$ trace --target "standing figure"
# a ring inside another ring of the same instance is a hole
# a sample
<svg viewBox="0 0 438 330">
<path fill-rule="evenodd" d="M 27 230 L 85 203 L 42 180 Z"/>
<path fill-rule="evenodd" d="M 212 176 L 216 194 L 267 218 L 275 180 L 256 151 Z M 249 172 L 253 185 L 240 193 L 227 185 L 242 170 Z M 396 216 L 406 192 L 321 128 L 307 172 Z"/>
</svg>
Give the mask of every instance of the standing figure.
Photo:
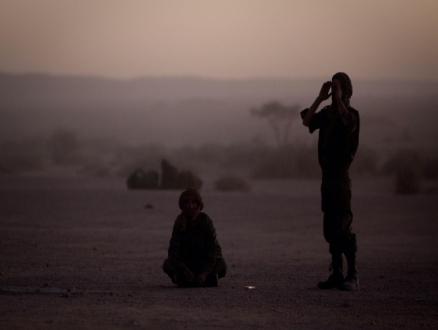
<svg viewBox="0 0 438 330">
<path fill-rule="evenodd" d="M 171 278 L 172 282 L 181 287 L 206 286 L 211 287 L 218 286 L 218 279 L 224 277 L 226 273 L 227 267 L 226 263 L 222 255 L 222 251 L 217 238 L 215 228 L 212 221 L 209 216 L 201 211 L 204 206 L 202 198 L 198 190 L 193 188 L 189 188 L 180 194 L 179 203 L 179 208 L 183 211 L 175 220 L 168 250 L 168 259 L 164 260 L 163 268 L 164 272 Z"/>
<path fill-rule="evenodd" d="M 349 174 L 349 169 L 358 147 L 359 141 L 360 119 L 358 111 L 350 107 L 350 100 L 353 91 L 351 81 L 347 74 L 340 72 L 332 76 L 332 81 L 328 81 L 323 84 L 318 96 L 310 108 L 303 110 L 301 114 L 303 125 L 308 127 L 311 134 L 319 128 L 318 153 L 318 159 L 322 172 L 322 183 L 321 187 L 322 209 L 324 214 L 323 225 L 324 236 L 329 245 L 329 250 L 332 257 L 332 266 L 333 272 L 326 281 L 318 283 L 319 289 L 329 289 L 336 288 L 350 291 L 359 290 L 359 280 L 356 267 L 356 253 L 357 249 L 356 236 L 352 231 L 352 223 L 353 215 L 351 209 L 351 182 Z M 315 113 L 322 102 L 326 100 L 331 96 L 332 101 L 331 105 L 326 106 L 319 112 Z M 343 253 L 345 255 L 348 267 L 347 276 L 343 276 Z"/>
</svg>

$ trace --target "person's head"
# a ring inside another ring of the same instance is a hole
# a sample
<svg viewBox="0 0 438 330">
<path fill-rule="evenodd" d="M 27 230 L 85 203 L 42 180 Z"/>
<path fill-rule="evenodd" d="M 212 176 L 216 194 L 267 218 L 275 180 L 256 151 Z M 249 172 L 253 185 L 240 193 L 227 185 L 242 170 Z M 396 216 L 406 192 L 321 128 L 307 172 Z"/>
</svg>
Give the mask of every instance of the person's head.
<svg viewBox="0 0 438 330">
<path fill-rule="evenodd" d="M 349 77 L 346 73 L 342 72 L 339 72 L 332 76 L 332 81 L 337 80 L 339 81 L 341 86 L 342 92 L 342 99 L 344 104 L 348 106 L 349 104 L 350 98 L 352 97 L 353 93 L 353 89 L 351 81 Z"/>
<path fill-rule="evenodd" d="M 194 217 L 203 209 L 204 205 L 201 194 L 197 189 L 193 188 L 189 188 L 182 192 L 179 198 L 179 207 L 186 216 L 190 218 Z"/>
</svg>

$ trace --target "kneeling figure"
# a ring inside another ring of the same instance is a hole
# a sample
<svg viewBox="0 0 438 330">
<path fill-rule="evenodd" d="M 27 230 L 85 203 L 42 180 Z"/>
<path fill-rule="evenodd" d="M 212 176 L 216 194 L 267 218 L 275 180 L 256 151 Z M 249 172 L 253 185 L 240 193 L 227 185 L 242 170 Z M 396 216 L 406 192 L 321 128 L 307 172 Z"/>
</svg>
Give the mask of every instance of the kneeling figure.
<svg viewBox="0 0 438 330">
<path fill-rule="evenodd" d="M 164 272 L 171 278 L 172 282 L 181 287 L 206 286 L 218 286 L 218 279 L 225 276 L 227 268 L 226 263 L 222 255 L 222 250 L 219 244 L 213 223 L 209 216 L 201 211 L 204 206 L 202 198 L 198 190 L 193 188 L 189 188 L 180 195 L 179 202 L 179 206 L 182 211 L 175 221 L 168 249 L 168 259 L 164 260 L 163 268 Z"/>
</svg>

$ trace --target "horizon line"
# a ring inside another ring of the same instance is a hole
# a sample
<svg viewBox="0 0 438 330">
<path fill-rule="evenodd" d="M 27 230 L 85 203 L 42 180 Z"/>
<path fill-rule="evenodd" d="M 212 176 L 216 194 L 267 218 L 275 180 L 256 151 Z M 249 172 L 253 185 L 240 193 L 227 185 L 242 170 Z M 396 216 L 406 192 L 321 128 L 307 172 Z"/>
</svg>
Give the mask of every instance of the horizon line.
<svg viewBox="0 0 438 330">
<path fill-rule="evenodd" d="M 243 78 L 230 78 L 210 77 L 199 75 L 193 75 L 189 74 L 183 75 L 144 75 L 132 77 L 120 77 L 106 76 L 95 74 L 81 74 L 65 73 L 59 74 L 47 72 L 30 71 L 26 72 L 11 72 L 0 70 L 0 75 L 16 77 L 23 77 L 30 76 L 34 77 L 38 76 L 52 78 L 60 78 L 91 79 L 113 81 L 124 82 L 128 82 L 151 79 L 152 80 L 192 80 L 224 82 L 241 82 L 266 81 L 306 81 L 310 82 L 319 81 L 325 81 L 326 77 L 293 77 L 271 76 L 258 76 Z M 371 82 L 402 83 L 427 83 L 434 84 L 438 83 L 438 79 L 434 80 L 430 79 L 387 78 L 357 78 L 353 81 L 360 82 Z"/>
</svg>

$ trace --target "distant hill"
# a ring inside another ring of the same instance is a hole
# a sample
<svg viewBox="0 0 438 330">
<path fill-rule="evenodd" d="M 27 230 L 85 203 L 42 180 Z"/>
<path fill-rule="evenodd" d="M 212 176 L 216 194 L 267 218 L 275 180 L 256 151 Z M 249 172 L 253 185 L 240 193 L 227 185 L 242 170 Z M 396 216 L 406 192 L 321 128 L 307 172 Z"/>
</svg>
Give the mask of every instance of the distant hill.
<svg viewBox="0 0 438 330">
<path fill-rule="evenodd" d="M 38 74 L 15 75 L 0 73 L 0 81 L 1 105 L 25 104 L 37 102 L 53 104 L 92 102 L 106 102 L 110 103 L 116 100 L 123 102 L 145 102 L 154 103 L 158 101 L 179 101 L 185 99 L 214 99 L 245 100 L 290 99 L 295 97 L 312 96 L 317 92 L 323 81 L 314 79 L 310 80 L 274 79 L 226 80 L 219 80 L 191 77 L 148 77 L 129 80 L 121 80 L 81 76 L 54 76 Z M 436 94 L 438 87 L 438 82 L 408 82 L 386 81 L 353 81 L 355 93 L 359 96 L 370 95 L 378 96 L 399 95 L 431 95 Z"/>
<path fill-rule="evenodd" d="M 129 80 L 118 80 L 90 77 L 51 76 L 38 74 L 20 75 L 0 74 L 0 91 L 2 96 L 1 105 L 30 104 L 38 103 L 52 105 L 89 102 L 94 103 L 111 103 L 115 101 L 120 102 L 136 103 L 140 102 L 153 103 L 161 101 L 172 102 L 189 99 L 250 99 L 283 98 L 288 95 L 299 93 L 305 93 L 313 84 L 312 80 L 302 82 L 290 80 L 271 79 L 240 81 L 224 81 L 191 77 L 171 78 L 148 77 Z"/>
</svg>

